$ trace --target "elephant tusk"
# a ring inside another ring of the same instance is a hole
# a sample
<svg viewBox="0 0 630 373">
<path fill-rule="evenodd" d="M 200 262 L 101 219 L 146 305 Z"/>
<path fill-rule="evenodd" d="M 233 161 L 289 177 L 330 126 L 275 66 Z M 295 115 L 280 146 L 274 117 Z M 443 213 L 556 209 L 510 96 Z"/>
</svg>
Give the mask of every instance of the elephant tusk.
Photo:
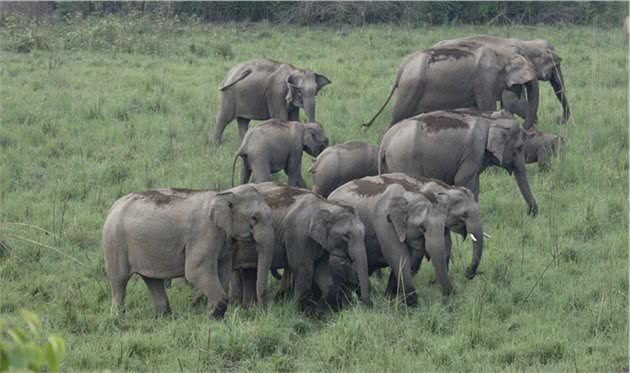
<svg viewBox="0 0 630 373">
<path fill-rule="evenodd" d="M 486 238 L 491 239 L 491 236 L 488 234 L 484 232 L 483 234 Z"/>
<path fill-rule="evenodd" d="M 473 242 L 477 242 L 477 240 L 475 236 L 471 233 L 469 235 L 473 241 Z"/>
</svg>

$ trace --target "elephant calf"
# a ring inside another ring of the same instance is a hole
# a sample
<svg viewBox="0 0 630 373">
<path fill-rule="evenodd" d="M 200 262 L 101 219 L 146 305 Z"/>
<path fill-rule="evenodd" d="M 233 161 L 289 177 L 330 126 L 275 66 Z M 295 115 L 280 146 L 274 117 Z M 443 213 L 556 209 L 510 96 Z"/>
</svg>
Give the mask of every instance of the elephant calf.
<svg viewBox="0 0 630 373">
<path fill-rule="evenodd" d="M 396 294 L 404 294 L 404 301 L 411 306 L 417 304 L 417 297 L 412 275 L 418 269 L 412 268 L 414 258 L 426 256 L 430 257 L 439 281 L 445 294 L 450 294 L 453 289 L 447 270 L 447 254 L 445 250 L 445 236 L 446 210 L 443 204 L 432 195 L 406 191 L 401 185 L 379 182 L 378 177 L 366 177 L 345 184 L 331 193 L 329 200 L 353 206 L 357 210 L 366 230 L 365 241 L 370 273 L 382 267 L 390 267 L 397 285 Z"/>
<path fill-rule="evenodd" d="M 378 174 L 378 146 L 358 141 L 350 141 L 327 148 L 319 155 L 309 170 L 312 174 L 313 184 L 312 191 L 326 197 L 335 189 L 349 181 L 367 176 L 373 176 Z"/>
<path fill-rule="evenodd" d="M 524 155 L 524 132 L 511 114 L 503 111 L 491 113 L 465 109 L 450 111 L 439 111 L 423 114 L 401 121 L 387 131 L 382 140 L 379 152 L 379 173 L 401 172 L 413 176 L 422 176 L 434 178 L 454 186 L 463 186 L 471 190 L 477 200 L 479 192 L 479 176 L 489 166 L 499 166 L 514 174 L 518 186 L 528 206 L 529 214 L 536 215 L 538 208 L 528 183 Z"/>
<path fill-rule="evenodd" d="M 208 298 L 208 309 L 213 317 L 221 318 L 226 311 L 228 302 L 227 295 L 229 275 L 232 269 L 232 242 L 250 242 L 258 251 L 256 289 L 258 302 L 264 307 L 267 281 L 273 255 L 274 240 L 270 209 L 259 192 L 252 185 L 244 185 L 222 192 L 203 190 L 171 189 L 160 189 L 130 194 L 116 201 L 110 210 L 103 228 L 103 245 L 106 271 L 112 286 L 113 305 L 115 309 L 123 307 L 128 280 L 135 272 L 142 277 L 154 300 L 157 315 L 169 314 L 171 311 L 164 285 L 165 280 L 182 276 Z"/>
<path fill-rule="evenodd" d="M 561 148 L 562 140 L 559 136 L 551 133 L 546 133 L 536 130 L 529 130 L 525 132 L 524 143 L 525 160 L 528 164 L 537 162 L 540 170 L 545 170 L 550 168 L 551 157 L 558 154 Z"/>
<path fill-rule="evenodd" d="M 364 241 L 365 228 L 356 212 L 352 209 L 327 200 L 305 189 L 277 185 L 273 183 L 257 184 L 257 189 L 262 193 L 266 202 L 272 210 L 275 239 L 275 250 L 271 269 L 282 269 L 289 269 L 293 275 L 293 285 L 296 298 L 301 306 L 307 310 L 311 309 L 313 303 L 319 303 L 311 292 L 314 283 L 324 302 L 336 306 L 339 302 L 340 288 L 348 284 L 350 279 L 356 275 L 359 283 L 361 302 L 369 304 L 369 284 L 366 253 Z M 250 304 L 253 291 L 253 277 L 247 270 L 255 267 L 255 261 L 247 258 L 255 257 L 255 253 L 242 252 L 238 254 L 234 266 L 237 270 L 232 294 L 245 305 Z M 350 275 L 349 269 L 354 269 Z"/>
<path fill-rule="evenodd" d="M 247 133 L 240 147 L 235 154 L 232 170 L 232 182 L 234 178 L 234 170 L 236 162 L 239 157 L 244 161 L 241 173 L 241 184 L 247 183 L 252 175 L 255 183 L 271 181 L 271 174 L 284 170 L 288 177 L 288 186 L 307 187 L 301 175 L 301 168 L 302 152 L 304 151 L 316 158 L 328 145 L 329 141 L 322 126 L 317 123 L 303 123 L 292 121 L 283 121 L 276 119 L 271 119 L 260 124 Z"/>
</svg>

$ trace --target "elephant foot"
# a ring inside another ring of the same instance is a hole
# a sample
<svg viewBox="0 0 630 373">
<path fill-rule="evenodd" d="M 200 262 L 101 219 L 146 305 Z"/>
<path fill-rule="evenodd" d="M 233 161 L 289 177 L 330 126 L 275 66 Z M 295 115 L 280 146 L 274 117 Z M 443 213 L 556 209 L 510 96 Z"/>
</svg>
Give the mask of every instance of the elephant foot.
<svg viewBox="0 0 630 373">
<path fill-rule="evenodd" d="M 227 302 L 223 301 L 221 301 L 213 310 L 210 316 L 215 320 L 219 320 L 223 318 L 228 306 Z"/>
<path fill-rule="evenodd" d="M 405 304 L 408 306 L 414 307 L 418 305 L 417 296 L 416 292 L 414 291 L 407 294 L 404 299 Z"/>
<path fill-rule="evenodd" d="M 169 305 L 166 307 L 160 310 L 157 310 L 154 317 L 156 319 L 165 318 L 172 315 L 172 311 Z"/>
</svg>

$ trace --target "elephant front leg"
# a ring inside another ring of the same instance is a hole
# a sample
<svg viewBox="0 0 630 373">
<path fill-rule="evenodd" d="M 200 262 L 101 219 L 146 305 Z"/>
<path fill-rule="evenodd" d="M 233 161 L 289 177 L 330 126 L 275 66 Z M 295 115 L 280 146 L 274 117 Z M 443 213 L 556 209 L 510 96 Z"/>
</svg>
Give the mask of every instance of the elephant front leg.
<svg viewBox="0 0 630 373">
<path fill-rule="evenodd" d="M 388 253 L 384 255 L 391 269 L 391 273 L 390 275 L 394 281 L 393 289 L 396 294 L 402 294 L 405 303 L 410 306 L 415 306 L 417 303 L 417 296 L 411 270 L 412 258 L 408 254 L 406 248 L 403 244 L 396 242 L 387 249 Z"/>
<path fill-rule="evenodd" d="M 208 302 L 207 306 L 211 318 L 221 319 L 226 311 L 228 304 L 228 299 L 220 278 L 219 271 L 219 264 L 218 255 L 214 253 L 208 253 L 209 249 L 207 245 L 203 245 L 203 247 L 191 247 L 188 253 L 188 257 L 185 266 L 185 276 L 187 281 L 207 296 Z"/>
<path fill-rule="evenodd" d="M 311 296 L 311 290 L 314 272 L 312 267 L 303 266 L 294 272 L 295 279 L 294 284 L 295 299 L 303 311 L 310 313 L 316 309 L 316 302 L 314 302 Z"/>
<path fill-rule="evenodd" d="M 289 161 L 287 167 L 285 171 L 288 177 L 288 185 L 293 187 L 306 188 L 306 184 L 301 174 L 301 150 L 300 151 L 300 155 L 292 157 Z"/>
</svg>

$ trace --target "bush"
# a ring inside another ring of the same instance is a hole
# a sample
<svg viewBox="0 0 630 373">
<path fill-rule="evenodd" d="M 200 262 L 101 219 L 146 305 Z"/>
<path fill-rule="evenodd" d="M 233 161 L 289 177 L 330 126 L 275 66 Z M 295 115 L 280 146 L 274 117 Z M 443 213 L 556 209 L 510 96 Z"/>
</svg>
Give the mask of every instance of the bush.
<svg viewBox="0 0 630 373">
<path fill-rule="evenodd" d="M 64 340 L 56 336 L 49 336 L 45 342 L 41 342 L 41 323 L 39 318 L 35 313 L 25 310 L 20 311 L 22 321 L 26 324 L 27 330 L 21 327 L 0 319 L 0 371 L 6 371 L 16 369 L 27 369 L 33 371 L 41 371 L 46 367 L 53 373 L 58 371 L 62 359 L 65 352 Z"/>
</svg>

